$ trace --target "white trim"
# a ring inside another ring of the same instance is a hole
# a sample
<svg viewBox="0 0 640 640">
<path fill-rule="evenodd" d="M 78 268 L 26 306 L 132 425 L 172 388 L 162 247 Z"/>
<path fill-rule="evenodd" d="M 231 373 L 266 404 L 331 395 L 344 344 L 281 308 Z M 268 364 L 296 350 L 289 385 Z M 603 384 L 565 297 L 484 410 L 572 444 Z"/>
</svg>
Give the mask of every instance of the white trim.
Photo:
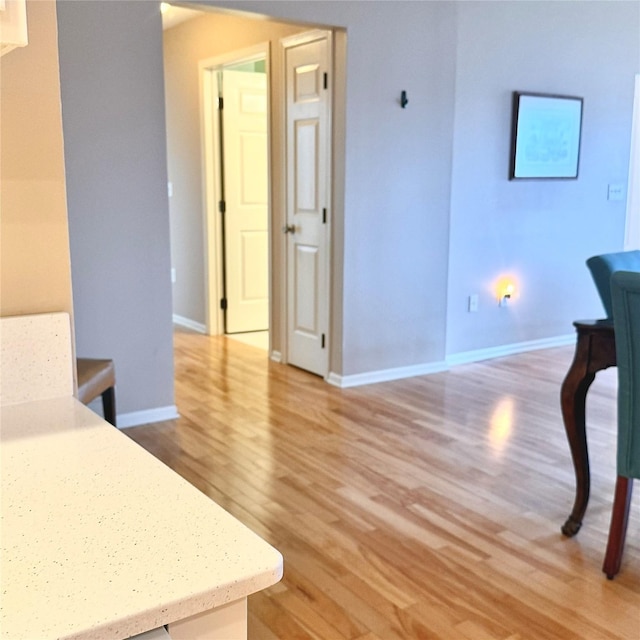
<svg viewBox="0 0 640 640">
<path fill-rule="evenodd" d="M 244 63 L 255 62 L 269 56 L 270 41 L 265 41 L 239 50 L 236 50 L 200 60 L 198 64 L 201 70 L 209 69 L 220 70 L 224 67 L 233 66 Z"/>
<path fill-rule="evenodd" d="M 283 361 L 282 354 L 280 351 L 274 350 L 270 352 L 270 359 L 275 362 L 278 363 L 282 363 Z"/>
<path fill-rule="evenodd" d="M 624 250 L 633 250 L 640 249 L 640 74 L 636 74 L 635 79 L 635 87 L 631 135 L 631 143 L 627 197 L 626 225 Z"/>
<path fill-rule="evenodd" d="M 202 171 L 204 234 L 205 280 L 206 316 L 207 334 L 216 335 L 223 333 L 223 313 L 220 307 L 222 280 L 220 264 L 221 248 L 221 238 L 218 230 L 219 222 L 218 204 L 220 189 L 219 167 L 216 145 L 219 136 L 216 99 L 218 91 L 216 78 L 213 70 L 200 63 L 199 68 L 200 84 Z"/>
<path fill-rule="evenodd" d="M 279 40 L 283 48 L 289 48 L 311 43 L 318 40 L 322 40 L 326 38 L 331 38 L 332 34 L 332 29 L 310 29 L 310 30 L 289 36 L 284 37 Z"/>
<path fill-rule="evenodd" d="M 516 354 L 529 351 L 565 346 L 575 344 L 576 340 L 576 334 L 568 334 L 566 335 L 505 345 L 489 348 L 448 355 L 446 361 L 449 366 L 454 366 L 473 362 Z"/>
<path fill-rule="evenodd" d="M 152 409 L 139 411 L 122 414 L 118 414 L 116 418 L 116 422 L 119 429 L 123 429 L 140 425 L 176 419 L 180 417 L 175 405 Z"/>
<path fill-rule="evenodd" d="M 369 372 L 344 376 L 331 372 L 325 380 L 330 384 L 341 388 L 345 388 L 395 380 L 441 372 L 447 370 L 448 366 L 446 362 L 437 362 Z"/>
<path fill-rule="evenodd" d="M 172 319 L 174 324 L 194 331 L 202 334 L 206 334 L 207 330 L 206 325 L 192 320 L 188 318 L 181 316 L 177 314 L 173 314 Z"/>
<path fill-rule="evenodd" d="M 576 338 L 575 333 L 561 336 L 505 345 L 450 355 L 443 361 L 376 371 L 345 376 L 331 372 L 325 381 L 336 387 L 345 388 L 357 386 L 443 372 L 454 366 L 536 350 L 566 346 L 575 344 Z"/>
</svg>

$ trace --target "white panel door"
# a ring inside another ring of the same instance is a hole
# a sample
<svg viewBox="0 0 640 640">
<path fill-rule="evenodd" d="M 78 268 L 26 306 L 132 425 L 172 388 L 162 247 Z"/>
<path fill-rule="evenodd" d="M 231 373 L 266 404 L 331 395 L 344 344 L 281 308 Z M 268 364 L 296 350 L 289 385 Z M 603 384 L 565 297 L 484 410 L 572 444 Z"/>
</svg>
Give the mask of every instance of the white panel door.
<svg viewBox="0 0 640 640">
<path fill-rule="evenodd" d="M 232 333 L 263 330 L 268 329 L 269 307 L 268 264 L 268 163 L 266 74 L 226 70 L 222 71 L 223 119 L 224 196 L 226 209 L 224 217 L 226 320 L 226 333 Z"/>
<path fill-rule="evenodd" d="M 286 225 L 284 230 L 287 235 L 287 358 L 289 363 L 325 377 L 328 372 L 329 265 L 329 223 L 330 109 L 331 101 L 329 85 L 330 43 L 328 32 L 314 32 L 308 35 L 284 41 L 286 73 L 287 197 Z"/>
</svg>

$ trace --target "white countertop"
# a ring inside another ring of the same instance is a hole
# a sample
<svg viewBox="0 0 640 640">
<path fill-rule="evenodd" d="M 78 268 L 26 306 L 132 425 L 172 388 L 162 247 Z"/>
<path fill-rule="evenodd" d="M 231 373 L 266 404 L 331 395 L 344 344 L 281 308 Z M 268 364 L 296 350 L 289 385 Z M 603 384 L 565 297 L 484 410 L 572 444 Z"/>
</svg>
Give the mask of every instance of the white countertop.
<svg viewBox="0 0 640 640">
<path fill-rule="evenodd" d="M 95 640 L 123 638 L 229 603 L 278 582 L 282 575 L 282 555 L 176 473 L 70 396 L 2 407 L 0 418 L 2 494 L 1 565 L 2 607 L 0 622 L 2 639 L 91 638 Z"/>
</svg>

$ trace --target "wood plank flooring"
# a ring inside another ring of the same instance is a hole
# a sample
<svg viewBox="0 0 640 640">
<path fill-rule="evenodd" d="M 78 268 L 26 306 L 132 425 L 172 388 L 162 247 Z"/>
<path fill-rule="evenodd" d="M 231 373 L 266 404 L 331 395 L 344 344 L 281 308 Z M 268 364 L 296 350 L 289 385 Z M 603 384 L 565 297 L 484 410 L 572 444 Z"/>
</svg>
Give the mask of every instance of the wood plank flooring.
<svg viewBox="0 0 640 640">
<path fill-rule="evenodd" d="M 249 598 L 249 637 L 253 640 L 404 640 L 408 639 L 479 640 L 640 640 L 640 502 L 636 491 L 621 574 L 612 582 L 601 573 L 615 479 L 615 369 L 599 373 L 588 396 L 588 434 L 592 465 L 592 493 L 583 528 L 573 540 L 561 536 L 560 528 L 572 506 L 575 484 L 559 408 L 559 388 L 573 355 L 573 348 L 550 349 L 455 367 L 449 372 L 342 390 L 300 370 L 268 361 L 265 351 L 220 337 L 209 337 L 176 330 L 176 398 L 181 419 L 128 429 L 127 434 L 280 550 L 286 563 L 282 582 Z"/>
</svg>

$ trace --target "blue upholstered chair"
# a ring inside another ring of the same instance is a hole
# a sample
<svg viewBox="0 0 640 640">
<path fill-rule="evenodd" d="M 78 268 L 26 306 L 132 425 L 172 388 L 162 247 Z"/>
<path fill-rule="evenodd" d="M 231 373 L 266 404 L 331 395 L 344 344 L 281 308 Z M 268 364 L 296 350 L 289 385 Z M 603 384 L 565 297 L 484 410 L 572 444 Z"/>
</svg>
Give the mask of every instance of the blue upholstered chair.
<svg viewBox="0 0 640 640">
<path fill-rule="evenodd" d="M 634 478 L 640 478 L 640 268 L 635 271 L 616 271 L 611 277 L 611 287 L 612 309 L 615 333 L 618 374 L 618 433 L 617 456 L 617 478 L 609 537 L 603 568 L 607 578 L 611 579 L 619 572 L 622 556 L 628 520 L 633 481 Z"/>
<path fill-rule="evenodd" d="M 631 271 L 636 272 L 640 271 L 640 250 L 634 250 L 600 255 L 589 258 L 586 263 L 590 271 L 603 304 L 606 312 L 607 319 L 612 319 L 613 315 L 611 296 L 611 275 L 616 271 Z"/>
</svg>

